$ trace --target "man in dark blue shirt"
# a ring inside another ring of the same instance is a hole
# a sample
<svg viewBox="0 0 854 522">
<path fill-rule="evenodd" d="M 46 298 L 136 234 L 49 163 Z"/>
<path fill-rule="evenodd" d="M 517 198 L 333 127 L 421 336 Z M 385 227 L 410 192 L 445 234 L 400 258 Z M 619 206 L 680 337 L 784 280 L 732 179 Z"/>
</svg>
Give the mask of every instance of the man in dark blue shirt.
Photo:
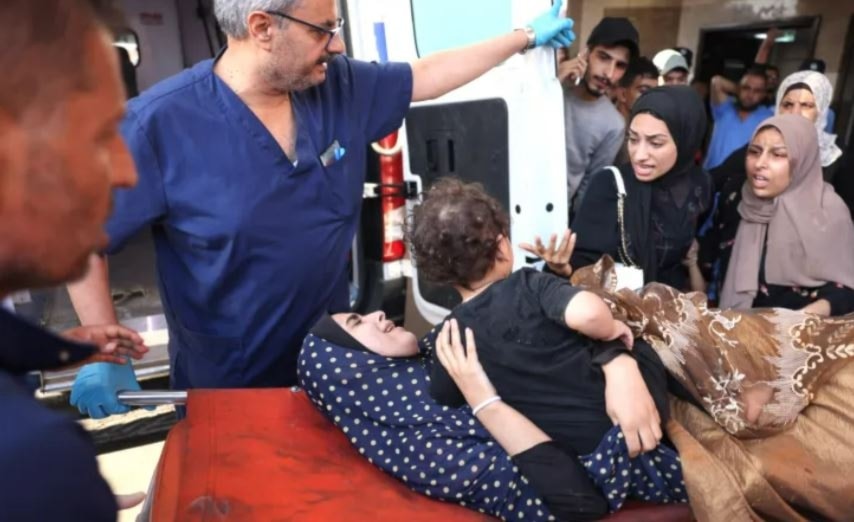
<svg viewBox="0 0 854 522">
<path fill-rule="evenodd" d="M 100 475 L 91 439 L 82 427 L 66 416 L 47 409 L 39 404 L 24 379 L 28 371 L 53 370 L 92 360 L 96 352 L 92 346 L 66 340 L 18 318 L 0 308 L 0 418 L 0 469 L 5 470 L 0 479 L 0 520 L 17 521 L 71 520 L 115 521 L 118 504 L 110 488 Z"/>
<path fill-rule="evenodd" d="M 90 253 L 102 249 L 107 241 L 104 224 L 110 210 L 110 187 L 130 187 L 136 181 L 132 163 L 117 128 L 123 113 L 124 94 L 109 36 L 87 0 L 5 0 L 0 8 L 0 31 L 4 43 L 0 56 L 0 169 L 0 222 L 4 223 L 0 243 L 0 299 L 22 289 L 59 285 L 84 275 Z M 0 508 L 0 520 L 13 522 L 74 521 L 116 521 L 117 500 L 99 472 L 93 443 L 83 429 L 70 418 L 42 407 L 24 381 L 28 371 L 53 369 L 92 360 L 96 347 L 67 341 L 0 309 Z M 139 357 L 142 341 L 136 334 L 117 326 L 75 328 L 71 337 L 100 344 L 105 352 L 93 360 L 117 361 L 117 353 Z"/>
<path fill-rule="evenodd" d="M 360 218 L 366 146 L 399 127 L 411 102 L 438 97 L 474 79 L 517 52 L 542 44 L 565 46 L 572 42 L 571 21 L 559 16 L 560 2 L 527 27 L 469 47 L 442 52 L 410 63 L 369 64 L 347 58 L 339 32 L 344 24 L 333 0 L 305 2 L 282 0 L 277 10 L 269 10 L 269 2 L 215 2 L 215 14 L 229 41 L 220 55 L 161 82 L 130 102 L 122 130 L 136 163 L 141 181 L 133 191 L 117 191 L 115 211 L 107 225 L 111 238 L 108 253 L 116 252 L 134 233 L 150 227 L 154 238 L 161 295 L 170 333 L 171 385 L 176 388 L 271 387 L 296 384 L 296 356 L 306 333 L 323 312 L 347 310 L 347 256 Z M 114 400 L 117 389 L 137 386 L 132 373 L 125 366 L 102 365 L 83 368 L 75 384 L 71 402 L 94 417 L 126 410 Z M 69 289 L 83 324 L 116 322 L 108 291 L 105 260 L 95 257 L 88 279 Z"/>
</svg>

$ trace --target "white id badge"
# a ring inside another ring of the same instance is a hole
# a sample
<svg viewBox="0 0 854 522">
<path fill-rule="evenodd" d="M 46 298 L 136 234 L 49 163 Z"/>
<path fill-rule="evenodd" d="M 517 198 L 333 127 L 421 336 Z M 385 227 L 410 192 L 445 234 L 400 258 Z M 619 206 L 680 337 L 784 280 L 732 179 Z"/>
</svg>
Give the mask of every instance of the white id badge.
<svg viewBox="0 0 854 522">
<path fill-rule="evenodd" d="M 627 288 L 633 291 L 641 289 L 644 284 L 644 275 L 642 270 L 638 268 L 627 266 L 621 263 L 615 263 L 615 268 L 617 279 L 617 289 Z"/>
</svg>

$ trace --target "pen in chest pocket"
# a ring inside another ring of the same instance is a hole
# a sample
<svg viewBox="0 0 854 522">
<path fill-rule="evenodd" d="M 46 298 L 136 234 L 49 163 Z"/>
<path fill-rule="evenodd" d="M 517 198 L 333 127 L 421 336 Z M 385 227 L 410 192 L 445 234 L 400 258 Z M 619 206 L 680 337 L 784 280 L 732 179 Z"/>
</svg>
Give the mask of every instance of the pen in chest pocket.
<svg viewBox="0 0 854 522">
<path fill-rule="evenodd" d="M 340 160 L 346 155 L 346 149 L 340 145 L 340 144 L 336 138 L 319 157 L 320 162 L 324 167 L 328 167 Z"/>
</svg>

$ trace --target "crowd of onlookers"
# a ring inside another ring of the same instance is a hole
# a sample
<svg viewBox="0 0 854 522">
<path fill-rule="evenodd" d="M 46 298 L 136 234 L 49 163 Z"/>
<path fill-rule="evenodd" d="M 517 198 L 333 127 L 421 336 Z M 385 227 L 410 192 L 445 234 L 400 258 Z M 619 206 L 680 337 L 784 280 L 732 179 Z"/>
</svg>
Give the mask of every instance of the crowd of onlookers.
<svg viewBox="0 0 854 522">
<path fill-rule="evenodd" d="M 660 50 L 651 60 L 639 55 L 638 34 L 627 18 L 605 18 L 595 27 L 582 51 L 575 58 L 564 57 L 558 72 L 565 89 L 566 141 L 570 226 L 577 235 L 572 267 L 594 263 L 603 254 L 611 254 L 624 274 L 642 270 L 644 282 L 663 282 L 679 289 L 707 292 L 712 303 L 725 307 L 780 307 L 809 310 L 824 315 L 841 315 L 854 310 L 854 267 L 850 254 L 854 239 L 848 206 L 827 181 L 844 188 L 847 173 L 838 168 L 841 153 L 833 133 L 832 88 L 821 60 L 807 59 L 797 71 L 781 79 L 779 69 L 767 61 L 777 33 L 773 28 L 737 82 L 716 74 L 709 83 L 690 78 L 692 53 L 684 48 Z"/>
</svg>

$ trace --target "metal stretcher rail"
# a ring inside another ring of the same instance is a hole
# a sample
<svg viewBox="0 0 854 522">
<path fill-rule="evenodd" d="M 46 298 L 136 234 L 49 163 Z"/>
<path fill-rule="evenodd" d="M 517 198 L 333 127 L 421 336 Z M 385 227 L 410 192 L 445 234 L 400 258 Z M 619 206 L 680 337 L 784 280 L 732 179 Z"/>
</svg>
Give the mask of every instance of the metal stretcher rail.
<svg viewBox="0 0 854 522">
<path fill-rule="evenodd" d="M 171 405 L 182 405 L 187 403 L 187 391 L 157 390 L 143 390 L 141 391 L 125 391 L 118 393 L 117 397 L 120 402 L 129 406 L 148 406 Z"/>
</svg>

